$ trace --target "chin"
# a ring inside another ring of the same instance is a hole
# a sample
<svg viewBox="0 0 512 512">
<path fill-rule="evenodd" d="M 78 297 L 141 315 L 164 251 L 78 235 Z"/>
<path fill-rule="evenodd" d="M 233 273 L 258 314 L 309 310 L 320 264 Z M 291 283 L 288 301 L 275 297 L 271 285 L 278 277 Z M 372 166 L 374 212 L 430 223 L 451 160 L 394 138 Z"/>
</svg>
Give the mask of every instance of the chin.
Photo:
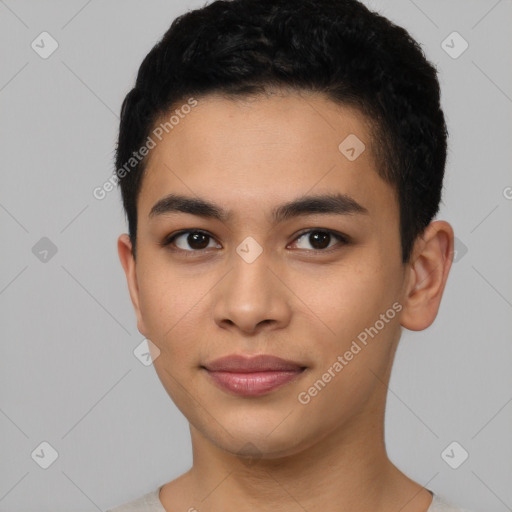
<svg viewBox="0 0 512 512">
<path fill-rule="evenodd" d="M 289 425 L 286 429 L 283 424 L 279 425 L 283 418 L 281 417 L 279 421 L 270 423 L 266 422 L 254 422 L 250 428 L 251 422 L 247 421 L 243 426 L 239 424 L 235 428 L 231 428 L 231 424 L 227 422 L 221 422 L 231 435 L 226 434 L 224 430 L 212 432 L 210 427 L 206 433 L 203 429 L 203 435 L 219 448 L 232 454 L 250 460 L 260 459 L 271 460 L 294 455 L 314 443 L 316 436 L 307 434 L 300 425 Z"/>
</svg>

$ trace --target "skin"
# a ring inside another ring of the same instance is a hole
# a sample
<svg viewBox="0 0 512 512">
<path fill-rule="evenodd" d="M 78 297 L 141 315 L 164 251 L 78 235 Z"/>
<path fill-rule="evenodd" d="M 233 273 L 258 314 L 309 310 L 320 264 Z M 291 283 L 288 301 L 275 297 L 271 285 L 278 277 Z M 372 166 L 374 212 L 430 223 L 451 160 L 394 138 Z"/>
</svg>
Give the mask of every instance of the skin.
<svg viewBox="0 0 512 512">
<path fill-rule="evenodd" d="M 189 421 L 193 451 L 193 468 L 161 488 L 160 500 L 167 511 L 196 509 L 211 512 L 324 510 L 426 512 L 432 500 L 432 495 L 393 466 L 386 453 L 383 430 L 387 385 L 401 329 L 422 330 L 430 326 L 436 317 L 451 264 L 453 251 L 453 230 L 446 221 L 433 221 L 415 243 L 410 264 L 401 264 L 398 202 L 393 188 L 377 175 L 368 126 L 360 112 L 334 104 L 320 94 L 291 92 L 234 100 L 215 95 L 200 98 L 198 104 L 151 152 L 138 201 L 137 260 L 133 258 L 128 234 L 118 237 L 118 250 L 136 315 L 138 330 L 161 351 L 153 364 L 166 391 Z M 238 397 L 215 387 L 200 367 L 203 363 L 230 354 L 272 354 L 308 367 L 297 379 L 262 397 Z M 296 217 L 275 225 L 270 222 L 271 208 L 300 196 L 335 192 L 345 193 L 369 210 L 367 215 L 318 214 Z M 320 378 L 363 330 L 376 322 L 397 301 L 403 309 L 305 406 L 296 397 Z M 155 202 L 171 192 L 207 199 L 233 212 L 231 220 L 224 222 L 183 213 L 147 217 Z M 187 243 L 187 233 L 175 242 L 175 250 L 159 245 L 167 236 L 181 229 L 200 229 L 210 233 L 201 251 Z M 322 252 L 308 234 L 298 238 L 307 229 L 330 229 L 350 237 L 348 245 L 333 237 L 326 240 L 332 252 Z M 349 161 L 337 147 L 351 133 L 366 144 L 366 149 L 355 161 Z M 250 235 L 264 250 L 254 262 L 248 264 L 235 250 Z"/>
</svg>

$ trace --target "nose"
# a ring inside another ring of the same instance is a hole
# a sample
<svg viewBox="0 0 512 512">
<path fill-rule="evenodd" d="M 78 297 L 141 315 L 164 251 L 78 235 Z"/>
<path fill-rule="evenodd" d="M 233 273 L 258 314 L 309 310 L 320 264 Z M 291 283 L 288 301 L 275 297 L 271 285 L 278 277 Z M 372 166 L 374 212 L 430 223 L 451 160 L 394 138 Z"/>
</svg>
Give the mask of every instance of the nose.
<svg viewBox="0 0 512 512">
<path fill-rule="evenodd" d="M 256 334 L 262 330 L 271 330 L 285 327 L 289 322 L 291 317 L 290 300 L 290 292 L 277 275 L 275 270 L 271 268 L 269 259 L 264 251 L 256 260 L 249 263 L 237 255 L 233 259 L 233 267 L 215 289 L 214 316 L 215 322 L 224 329 L 237 329 L 245 334 Z"/>
</svg>

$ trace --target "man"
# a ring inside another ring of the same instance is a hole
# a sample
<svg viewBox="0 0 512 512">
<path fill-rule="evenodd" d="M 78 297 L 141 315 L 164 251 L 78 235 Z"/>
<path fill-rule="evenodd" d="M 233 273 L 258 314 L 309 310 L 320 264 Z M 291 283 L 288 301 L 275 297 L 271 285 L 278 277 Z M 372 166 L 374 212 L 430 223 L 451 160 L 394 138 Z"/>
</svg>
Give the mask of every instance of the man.
<svg viewBox="0 0 512 512">
<path fill-rule="evenodd" d="M 436 71 L 407 32 L 354 0 L 237 0 L 215 2 L 177 18 L 140 66 L 136 84 L 123 103 L 116 159 L 116 168 L 130 231 L 118 238 L 118 248 L 141 333 L 148 339 L 156 371 L 169 396 L 189 421 L 194 457 L 193 467 L 178 478 L 112 511 L 146 510 L 230 512 L 236 510 L 419 512 L 460 511 L 401 472 L 387 457 L 384 441 L 386 390 L 402 327 L 420 331 L 431 325 L 437 314 L 453 257 L 453 230 L 446 221 L 432 221 L 439 209 L 446 156 L 447 134 Z"/>
</svg>

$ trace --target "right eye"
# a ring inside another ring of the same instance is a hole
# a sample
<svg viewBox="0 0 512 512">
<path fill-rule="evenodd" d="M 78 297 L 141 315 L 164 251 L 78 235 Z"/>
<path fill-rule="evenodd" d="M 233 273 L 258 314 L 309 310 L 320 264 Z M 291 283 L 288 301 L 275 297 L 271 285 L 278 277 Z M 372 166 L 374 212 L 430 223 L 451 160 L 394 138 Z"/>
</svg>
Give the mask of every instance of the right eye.
<svg viewBox="0 0 512 512">
<path fill-rule="evenodd" d="M 170 249 L 173 250 L 178 250 L 188 252 L 197 252 L 209 248 L 209 239 L 213 242 L 213 237 L 205 231 L 199 230 L 183 230 L 173 234 L 165 238 L 161 245 L 164 246 L 175 246 Z"/>
</svg>

